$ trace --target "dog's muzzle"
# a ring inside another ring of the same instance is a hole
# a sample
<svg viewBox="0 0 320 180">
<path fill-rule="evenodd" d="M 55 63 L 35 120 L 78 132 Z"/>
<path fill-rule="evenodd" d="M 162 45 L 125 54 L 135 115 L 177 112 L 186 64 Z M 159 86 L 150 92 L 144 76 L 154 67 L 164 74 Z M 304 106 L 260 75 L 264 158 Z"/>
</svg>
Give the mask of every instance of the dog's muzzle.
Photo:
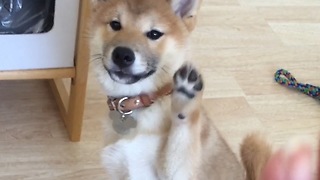
<svg viewBox="0 0 320 180">
<path fill-rule="evenodd" d="M 136 64 L 140 64 L 139 63 L 135 61 L 139 61 L 136 57 L 136 56 L 133 50 L 127 47 L 123 47 L 119 46 L 120 47 L 117 47 L 112 51 L 111 56 L 112 65 L 109 66 L 105 65 L 104 66 L 107 71 L 112 79 L 117 82 L 119 83 L 126 84 L 132 84 L 137 82 L 148 77 L 153 74 L 156 70 L 157 69 L 151 68 L 145 68 L 147 69 L 143 72 L 136 73 L 133 69 L 135 68 Z"/>
</svg>

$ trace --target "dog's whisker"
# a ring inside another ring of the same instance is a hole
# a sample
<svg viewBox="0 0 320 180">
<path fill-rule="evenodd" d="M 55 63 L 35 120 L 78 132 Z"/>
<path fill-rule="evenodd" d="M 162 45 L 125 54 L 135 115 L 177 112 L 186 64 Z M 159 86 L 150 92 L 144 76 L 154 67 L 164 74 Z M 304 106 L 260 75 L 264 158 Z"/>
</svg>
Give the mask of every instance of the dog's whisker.
<svg viewBox="0 0 320 180">
<path fill-rule="evenodd" d="M 100 56 L 95 56 L 97 57 L 92 57 L 91 60 L 98 59 L 102 59 L 104 57 Z"/>
<path fill-rule="evenodd" d="M 92 38 L 94 37 L 90 34 L 86 34 L 88 33 L 84 34 L 86 33 L 82 34 L 82 37 L 87 38 Z"/>
<path fill-rule="evenodd" d="M 164 67 L 160 68 L 166 73 L 168 73 L 168 72 Z"/>
<path fill-rule="evenodd" d="M 165 73 L 169 74 L 169 67 L 166 65 L 162 66 L 161 68 Z"/>
<path fill-rule="evenodd" d="M 96 56 L 102 57 L 103 55 L 99 53 L 97 54 L 93 54 L 92 57 L 98 57 Z"/>
<path fill-rule="evenodd" d="M 93 37 L 93 36 L 90 31 L 91 30 L 86 29 L 88 30 L 86 30 L 82 33 L 82 37 L 88 39 L 92 39 Z"/>
<path fill-rule="evenodd" d="M 101 59 L 93 59 L 95 60 L 91 60 L 90 63 L 97 62 Z"/>
<path fill-rule="evenodd" d="M 94 59 L 101 58 L 102 60 L 103 56 L 103 55 L 99 53 L 91 55 L 91 58 Z"/>
<path fill-rule="evenodd" d="M 90 59 L 90 62 L 92 62 L 96 61 L 101 60 L 104 58 L 102 57 L 97 57 Z"/>
</svg>

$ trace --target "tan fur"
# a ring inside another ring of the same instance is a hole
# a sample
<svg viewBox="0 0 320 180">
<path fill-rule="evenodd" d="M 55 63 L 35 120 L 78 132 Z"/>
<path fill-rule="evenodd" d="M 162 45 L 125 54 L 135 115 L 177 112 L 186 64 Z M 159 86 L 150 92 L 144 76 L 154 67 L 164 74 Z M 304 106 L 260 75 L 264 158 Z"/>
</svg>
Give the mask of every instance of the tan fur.
<svg viewBox="0 0 320 180">
<path fill-rule="evenodd" d="M 253 133 L 255 134 L 248 135 L 244 140 L 241 146 L 241 158 L 243 163 L 246 170 L 246 172 L 247 180 L 259 180 L 260 178 L 262 169 L 263 169 L 271 155 L 272 151 L 271 146 L 270 146 L 262 135 L 257 133 Z"/>
<path fill-rule="evenodd" d="M 143 93 L 152 93 L 165 84 L 173 81 L 173 75 L 187 59 L 184 57 L 189 35 L 196 26 L 197 14 L 201 1 L 198 1 L 192 12 L 183 17 L 177 17 L 172 11 L 170 4 L 171 0 L 94 0 L 92 20 L 90 26 L 92 34 L 91 51 L 92 56 L 98 55 L 103 57 L 95 62 L 96 70 L 104 88 L 107 94 L 113 96 L 131 96 Z M 151 106 L 138 111 L 136 117 L 139 123 L 137 128 L 128 135 L 124 136 L 116 135 L 110 130 L 107 135 L 108 140 L 104 158 L 114 160 L 110 154 L 110 148 L 118 148 L 117 143 L 125 139 L 124 148 L 130 142 L 134 142 L 137 137 L 160 137 L 161 143 L 156 150 L 157 154 L 156 163 L 157 175 L 164 180 L 180 177 L 184 179 L 205 180 L 209 179 L 220 180 L 244 180 L 244 171 L 227 144 L 223 139 L 212 122 L 206 115 L 202 106 L 202 91 L 199 91 L 193 99 L 183 100 L 179 97 L 175 100 L 175 95 L 162 97 Z M 163 71 L 159 70 L 152 78 L 154 78 L 152 83 L 139 82 L 130 86 L 115 83 L 109 79 L 104 66 L 109 62 L 110 51 L 116 46 L 126 46 L 140 53 L 145 64 L 154 59 L 164 68 L 168 68 Z M 158 41 L 150 41 L 145 36 L 145 32 L 154 26 L 162 29 L 166 35 Z M 124 28 L 117 32 L 112 31 L 108 25 L 115 18 L 119 18 Z M 118 173 L 124 172 L 117 177 L 123 178 L 128 176 L 128 170 L 117 168 L 124 166 L 114 163 L 119 166 L 110 165 L 108 161 L 105 166 L 109 166 Z M 179 112 L 186 116 L 185 120 L 178 119 Z M 182 172 L 181 176 L 175 174 L 175 168 Z M 181 164 L 176 165 L 174 159 L 181 160 Z M 252 160 L 243 155 L 247 163 Z M 175 152 L 181 147 L 182 152 Z M 125 165 L 125 159 L 121 163 Z"/>
</svg>

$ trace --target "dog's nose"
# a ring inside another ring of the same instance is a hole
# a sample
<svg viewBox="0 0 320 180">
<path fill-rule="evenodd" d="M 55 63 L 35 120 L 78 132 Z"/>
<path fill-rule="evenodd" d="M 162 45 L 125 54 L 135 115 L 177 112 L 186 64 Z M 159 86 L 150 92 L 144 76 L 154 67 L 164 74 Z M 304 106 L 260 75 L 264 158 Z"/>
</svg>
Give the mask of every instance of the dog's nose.
<svg viewBox="0 0 320 180">
<path fill-rule="evenodd" d="M 118 47 L 114 49 L 112 55 L 113 62 L 121 68 L 125 68 L 128 67 L 133 64 L 135 60 L 135 56 L 133 51 L 131 49 L 124 47 Z"/>
</svg>

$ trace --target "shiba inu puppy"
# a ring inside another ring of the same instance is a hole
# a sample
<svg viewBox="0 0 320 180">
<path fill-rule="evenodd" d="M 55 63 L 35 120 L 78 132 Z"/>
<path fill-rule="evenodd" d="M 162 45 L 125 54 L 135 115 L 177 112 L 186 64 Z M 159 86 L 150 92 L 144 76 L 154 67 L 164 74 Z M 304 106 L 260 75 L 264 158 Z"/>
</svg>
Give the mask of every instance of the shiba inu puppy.
<svg viewBox="0 0 320 180">
<path fill-rule="evenodd" d="M 190 63 L 186 62 L 185 52 L 187 48 L 189 35 L 195 27 L 200 0 L 92 0 L 92 18 L 90 26 L 92 38 L 90 43 L 92 63 L 99 79 L 109 99 L 108 104 L 111 112 L 110 119 L 106 123 L 106 146 L 103 150 L 102 155 L 103 164 L 110 179 L 126 179 L 149 180 L 157 179 L 180 180 L 196 179 L 201 180 L 211 179 L 218 180 L 239 180 L 244 179 L 244 171 L 235 156 L 217 131 L 212 121 L 208 119 L 202 107 L 202 94 L 204 86 L 202 77 L 198 70 Z M 109 127 L 114 127 L 115 131 Z"/>
</svg>

